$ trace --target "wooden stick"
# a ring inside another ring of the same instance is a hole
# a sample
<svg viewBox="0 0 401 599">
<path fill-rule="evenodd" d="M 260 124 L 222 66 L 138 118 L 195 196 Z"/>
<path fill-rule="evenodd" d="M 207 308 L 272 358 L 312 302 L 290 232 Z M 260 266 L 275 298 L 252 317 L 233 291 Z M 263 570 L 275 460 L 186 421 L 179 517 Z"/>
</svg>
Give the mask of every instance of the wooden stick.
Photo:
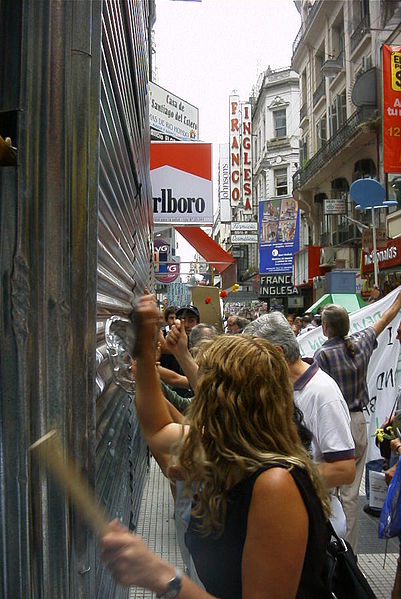
<svg viewBox="0 0 401 599">
<path fill-rule="evenodd" d="M 40 464 L 48 470 L 52 475 L 59 487 L 66 496 L 70 498 L 80 515 L 98 536 L 103 536 L 107 527 L 108 521 L 103 510 L 99 505 L 86 480 L 69 457 L 64 460 L 62 443 L 56 430 L 52 430 L 30 446 L 29 450 L 38 457 Z"/>
</svg>

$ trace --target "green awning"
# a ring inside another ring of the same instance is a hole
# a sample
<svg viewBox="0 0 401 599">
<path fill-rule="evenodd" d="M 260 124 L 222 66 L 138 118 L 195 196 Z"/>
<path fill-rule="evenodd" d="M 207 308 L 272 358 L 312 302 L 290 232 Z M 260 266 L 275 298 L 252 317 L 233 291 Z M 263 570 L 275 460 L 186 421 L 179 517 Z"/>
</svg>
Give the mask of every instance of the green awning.
<svg viewBox="0 0 401 599">
<path fill-rule="evenodd" d="M 307 310 L 308 313 L 317 313 L 318 309 L 322 307 L 327 304 L 337 304 L 343 306 L 347 311 L 349 313 L 359 310 L 359 309 L 364 306 L 368 304 L 362 297 L 357 294 L 349 293 L 338 294 L 334 293 L 335 294 L 325 294 L 318 300 L 309 308 Z"/>
</svg>

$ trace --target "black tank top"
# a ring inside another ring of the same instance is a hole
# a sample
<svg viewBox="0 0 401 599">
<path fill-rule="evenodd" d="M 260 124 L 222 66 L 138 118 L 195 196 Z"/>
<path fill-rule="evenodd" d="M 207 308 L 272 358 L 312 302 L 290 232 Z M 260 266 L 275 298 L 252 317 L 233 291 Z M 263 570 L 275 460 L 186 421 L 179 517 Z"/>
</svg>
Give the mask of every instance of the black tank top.
<svg viewBox="0 0 401 599">
<path fill-rule="evenodd" d="M 220 599 L 242 599 L 241 565 L 243 549 L 246 537 L 248 513 L 255 481 L 262 472 L 273 467 L 289 467 L 281 464 L 271 464 L 262 468 L 233 486 L 228 495 L 226 521 L 223 534 L 219 538 L 202 536 L 197 529 L 197 522 L 192 516 L 185 537 L 186 544 L 191 554 L 199 576 L 207 591 Z M 297 592 L 296 599 L 325 599 L 328 595 L 325 582 L 325 558 L 329 535 L 322 507 L 307 473 L 299 467 L 293 467 L 290 472 L 302 496 L 309 518 L 308 540 L 300 583 Z"/>
</svg>

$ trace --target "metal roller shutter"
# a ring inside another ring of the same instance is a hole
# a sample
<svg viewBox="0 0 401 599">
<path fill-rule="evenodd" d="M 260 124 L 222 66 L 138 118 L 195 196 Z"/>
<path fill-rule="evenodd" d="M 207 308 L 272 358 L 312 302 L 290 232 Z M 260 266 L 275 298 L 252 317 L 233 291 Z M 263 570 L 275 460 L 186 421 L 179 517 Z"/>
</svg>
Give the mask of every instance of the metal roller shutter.
<svg viewBox="0 0 401 599">
<path fill-rule="evenodd" d="M 149 177 L 148 59 L 149 2 L 104 2 L 102 18 L 102 55 L 100 121 L 98 262 L 97 324 L 98 390 L 96 414 L 97 425 L 96 474 L 96 491 L 111 516 L 119 518 L 133 530 L 136 526 L 147 461 L 147 450 L 139 430 L 132 398 L 113 379 L 104 341 L 106 320 L 112 315 L 128 316 L 135 296 L 143 293 L 145 288 L 153 285 L 153 255 L 151 251 L 152 236 L 150 207 L 151 189 Z M 110 576 L 99 563 L 97 578 L 97 597 L 120 597 Z M 119 590 L 121 596 L 126 595 L 125 591 Z"/>
</svg>

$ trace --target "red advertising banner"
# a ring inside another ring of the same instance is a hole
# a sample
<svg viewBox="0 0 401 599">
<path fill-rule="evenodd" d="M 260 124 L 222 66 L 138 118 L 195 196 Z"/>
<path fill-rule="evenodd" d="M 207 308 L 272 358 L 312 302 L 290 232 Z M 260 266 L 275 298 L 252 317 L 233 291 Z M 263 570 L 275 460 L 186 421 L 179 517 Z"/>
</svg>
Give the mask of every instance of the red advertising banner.
<svg viewBox="0 0 401 599">
<path fill-rule="evenodd" d="M 385 173 L 401 173 L 401 46 L 395 46 L 383 45 L 383 164 Z"/>
</svg>

